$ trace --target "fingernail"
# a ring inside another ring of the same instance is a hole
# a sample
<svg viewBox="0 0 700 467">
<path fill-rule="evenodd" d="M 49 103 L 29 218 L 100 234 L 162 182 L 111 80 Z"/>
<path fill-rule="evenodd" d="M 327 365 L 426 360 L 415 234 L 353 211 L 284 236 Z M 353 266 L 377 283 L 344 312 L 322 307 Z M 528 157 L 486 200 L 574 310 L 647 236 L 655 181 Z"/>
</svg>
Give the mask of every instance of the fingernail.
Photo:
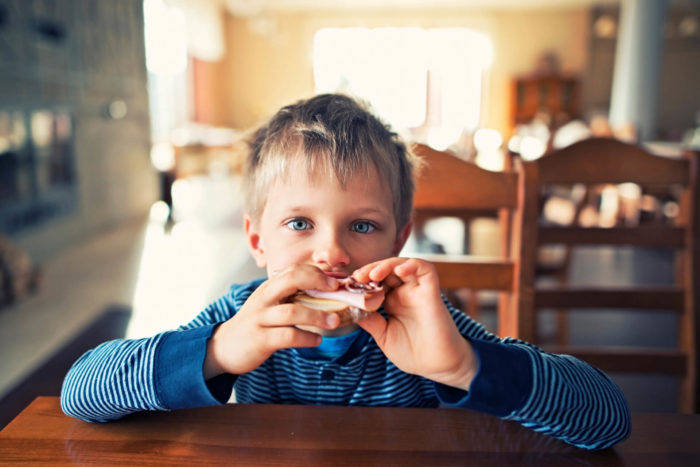
<svg viewBox="0 0 700 467">
<path fill-rule="evenodd" d="M 334 279 L 336 278 L 330 276 L 326 276 L 326 281 L 328 285 L 333 287 L 337 286 L 337 279 Z"/>
<path fill-rule="evenodd" d="M 335 327 L 338 323 L 339 317 L 335 314 L 329 314 L 326 318 L 326 322 L 328 326 L 333 327 Z"/>
</svg>

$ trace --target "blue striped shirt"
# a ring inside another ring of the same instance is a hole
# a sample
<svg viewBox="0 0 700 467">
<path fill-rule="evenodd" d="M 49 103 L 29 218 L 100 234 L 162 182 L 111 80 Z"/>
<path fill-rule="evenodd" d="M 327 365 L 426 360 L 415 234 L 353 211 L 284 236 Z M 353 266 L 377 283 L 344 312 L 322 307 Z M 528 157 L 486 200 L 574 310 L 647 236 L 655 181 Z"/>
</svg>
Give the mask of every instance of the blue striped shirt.
<svg viewBox="0 0 700 467">
<path fill-rule="evenodd" d="M 570 356 L 549 354 L 528 343 L 510 338 L 501 339 L 446 302 L 460 333 L 470 341 L 479 361 L 479 369 L 468 392 L 442 385 L 421 377 L 402 372 L 386 358 L 369 334 L 362 331 L 343 354 L 334 359 L 320 358 L 309 349 L 285 349 L 277 351 L 257 369 L 242 375 L 221 375 L 205 382 L 202 371 L 207 342 L 216 325 L 230 319 L 263 280 L 232 286 L 228 293 L 207 307 L 191 322 L 174 331 L 164 332 L 149 338 L 106 342 L 80 357 L 66 375 L 62 388 L 61 405 L 66 414 L 88 421 L 101 422 L 117 419 L 134 412 L 149 410 L 168 410 L 226 403 L 234 388 L 238 403 L 262 403 L 416 407 L 448 406 L 475 410 L 518 422 L 533 430 L 551 435 L 576 446 L 588 449 L 602 449 L 625 439 L 630 433 L 630 415 L 626 400 L 617 386 L 599 370 Z"/>
</svg>

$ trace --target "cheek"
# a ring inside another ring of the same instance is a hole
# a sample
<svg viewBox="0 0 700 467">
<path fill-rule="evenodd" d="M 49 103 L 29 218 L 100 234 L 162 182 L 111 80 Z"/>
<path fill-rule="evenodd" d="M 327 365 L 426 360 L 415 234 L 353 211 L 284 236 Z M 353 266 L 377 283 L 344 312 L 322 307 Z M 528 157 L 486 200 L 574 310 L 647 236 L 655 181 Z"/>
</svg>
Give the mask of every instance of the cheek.
<svg viewBox="0 0 700 467">
<path fill-rule="evenodd" d="M 355 259 L 357 263 L 362 263 L 362 265 L 383 259 L 393 256 L 394 242 L 384 238 L 382 241 L 374 242 L 363 242 L 357 250 L 354 260 Z"/>
<path fill-rule="evenodd" d="M 304 249 L 296 245 L 283 244 L 282 242 L 277 242 L 272 244 L 268 244 L 267 252 L 266 256 L 268 261 L 268 269 L 277 271 L 282 270 L 293 264 L 298 264 L 304 262 Z"/>
</svg>

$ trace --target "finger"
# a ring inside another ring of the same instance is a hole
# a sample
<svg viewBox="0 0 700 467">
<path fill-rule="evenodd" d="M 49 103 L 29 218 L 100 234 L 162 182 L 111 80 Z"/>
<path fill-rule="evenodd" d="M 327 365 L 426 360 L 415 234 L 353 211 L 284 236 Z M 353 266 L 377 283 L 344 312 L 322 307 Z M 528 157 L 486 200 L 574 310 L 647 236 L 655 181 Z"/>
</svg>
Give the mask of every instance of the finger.
<svg viewBox="0 0 700 467">
<path fill-rule="evenodd" d="M 407 261 L 407 258 L 394 257 L 372 263 L 366 265 L 353 272 L 353 277 L 360 282 L 374 281 L 381 282 L 385 281 L 393 272 L 396 267 L 406 261 Z"/>
<path fill-rule="evenodd" d="M 362 283 L 366 283 L 371 281 L 380 282 L 386 287 L 390 289 L 395 288 L 401 285 L 402 281 L 395 274 L 391 273 L 382 279 L 378 279 L 370 278 L 370 272 L 375 268 L 378 263 L 372 263 L 361 268 L 352 273 L 352 277 L 357 281 Z"/>
<path fill-rule="evenodd" d="M 392 289 L 396 288 L 400 286 L 404 283 L 402 279 L 399 278 L 399 277 L 392 273 L 387 276 L 382 282 L 384 285 L 390 289 Z"/>
<path fill-rule="evenodd" d="M 264 283 L 267 297 L 270 297 L 273 303 L 280 303 L 284 301 L 299 290 L 311 289 L 315 289 L 327 291 L 338 289 L 338 283 L 337 279 L 325 275 L 319 268 L 309 265 L 294 265 L 282 271 Z"/>
<path fill-rule="evenodd" d="M 394 272 L 403 283 L 416 283 L 420 281 L 422 282 L 426 280 L 434 286 L 438 286 L 439 282 L 436 269 L 434 265 L 427 261 L 415 258 L 410 258 L 396 267 Z"/>
<path fill-rule="evenodd" d="M 427 274 L 433 270 L 431 265 L 425 261 L 414 258 L 396 257 L 374 263 L 365 267 L 361 268 L 363 273 L 371 280 L 376 281 L 380 281 L 390 288 L 396 288 L 404 284 L 414 284 L 418 282 L 418 277 Z"/>
<path fill-rule="evenodd" d="M 335 329 L 340 323 L 340 319 L 338 315 L 334 313 L 328 313 L 293 303 L 288 303 L 269 308 L 260 313 L 259 324 L 264 327 L 276 327 L 302 325 L 311 326 L 328 329 Z"/>
<path fill-rule="evenodd" d="M 266 341 L 272 350 L 295 347 L 314 347 L 320 345 L 322 338 L 319 334 L 293 327 L 288 327 L 275 327 L 266 329 L 265 334 Z"/>
<path fill-rule="evenodd" d="M 422 262 L 414 258 L 411 258 L 406 261 L 398 265 L 394 269 L 394 273 L 402 282 L 407 283 L 411 283 L 416 282 L 417 276 L 421 275 L 422 269 Z"/>
<path fill-rule="evenodd" d="M 381 348 L 385 340 L 387 325 L 386 319 L 379 313 L 369 313 L 366 317 L 357 322 L 358 325 L 370 334 Z"/>
</svg>

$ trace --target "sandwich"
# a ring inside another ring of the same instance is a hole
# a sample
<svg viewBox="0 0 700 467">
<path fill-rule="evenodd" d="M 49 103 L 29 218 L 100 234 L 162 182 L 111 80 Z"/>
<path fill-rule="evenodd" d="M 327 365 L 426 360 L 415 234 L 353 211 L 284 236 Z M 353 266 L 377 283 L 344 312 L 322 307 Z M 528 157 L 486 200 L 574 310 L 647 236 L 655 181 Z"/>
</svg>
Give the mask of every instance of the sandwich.
<svg viewBox="0 0 700 467">
<path fill-rule="evenodd" d="M 339 280 L 339 289 L 332 291 L 324 291 L 312 289 L 299 291 L 292 297 L 292 301 L 311 308 L 321 310 L 328 313 L 337 313 L 341 319 L 340 327 L 360 320 L 370 312 L 376 312 L 381 306 L 385 297 L 385 291 L 383 286 L 378 282 L 360 283 L 351 277 L 335 273 L 325 273 Z"/>
</svg>

